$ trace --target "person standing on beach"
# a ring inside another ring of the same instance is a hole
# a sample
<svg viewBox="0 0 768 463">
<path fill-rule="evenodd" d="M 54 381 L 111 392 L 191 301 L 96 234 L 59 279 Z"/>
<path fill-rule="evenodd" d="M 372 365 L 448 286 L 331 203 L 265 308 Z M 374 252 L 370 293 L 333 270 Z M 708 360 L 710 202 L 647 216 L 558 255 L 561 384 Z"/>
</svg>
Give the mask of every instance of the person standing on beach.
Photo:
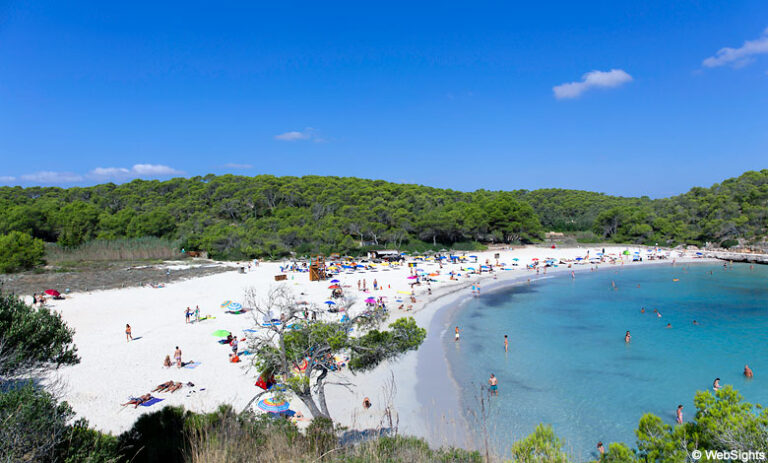
<svg viewBox="0 0 768 463">
<path fill-rule="evenodd" d="M 683 424 L 683 405 L 681 404 L 682 405 L 678 405 L 676 412 L 676 422 L 679 424 Z"/>
<path fill-rule="evenodd" d="M 498 380 L 494 375 L 492 372 L 490 375 L 489 381 L 488 379 L 490 393 L 493 395 L 498 395 Z"/>
<path fill-rule="evenodd" d="M 190 307 L 187 307 L 185 310 L 185 323 L 190 323 L 190 318 L 192 314 Z"/>
<path fill-rule="evenodd" d="M 176 347 L 174 353 L 174 357 L 178 368 L 181 368 L 182 364 L 182 352 L 178 345 Z"/>
<path fill-rule="evenodd" d="M 133 339 L 132 336 L 132 332 L 131 328 L 129 324 L 126 324 L 126 328 L 125 331 L 127 342 L 129 342 Z"/>
<path fill-rule="evenodd" d="M 504 337 L 504 345 L 505 353 L 508 352 L 508 335 L 505 334 Z"/>
<path fill-rule="evenodd" d="M 194 312 L 195 318 L 197 323 L 198 322 L 200 321 L 200 311 L 199 306 L 196 305 L 196 308 Z"/>
<path fill-rule="evenodd" d="M 459 327 L 457 325 L 455 328 L 455 341 L 459 341 L 460 339 Z"/>
</svg>

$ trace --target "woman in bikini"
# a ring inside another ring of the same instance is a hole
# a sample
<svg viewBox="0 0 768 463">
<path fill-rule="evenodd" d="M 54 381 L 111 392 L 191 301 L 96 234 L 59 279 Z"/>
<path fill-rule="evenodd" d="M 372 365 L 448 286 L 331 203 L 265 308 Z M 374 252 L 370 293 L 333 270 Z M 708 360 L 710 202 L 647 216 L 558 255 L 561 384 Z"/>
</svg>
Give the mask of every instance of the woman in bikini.
<svg viewBox="0 0 768 463">
<path fill-rule="evenodd" d="M 127 342 L 129 342 L 133 339 L 132 336 L 132 330 L 129 324 L 126 324 L 125 332 L 126 336 Z"/>
</svg>

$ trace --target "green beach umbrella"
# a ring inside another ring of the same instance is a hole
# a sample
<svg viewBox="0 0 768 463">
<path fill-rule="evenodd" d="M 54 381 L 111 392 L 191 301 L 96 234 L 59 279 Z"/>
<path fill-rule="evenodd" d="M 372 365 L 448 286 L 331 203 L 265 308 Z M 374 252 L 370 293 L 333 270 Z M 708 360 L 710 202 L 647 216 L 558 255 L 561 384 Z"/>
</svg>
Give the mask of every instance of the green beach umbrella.
<svg viewBox="0 0 768 463">
<path fill-rule="evenodd" d="M 624 255 L 628 255 L 631 253 L 627 250 L 626 250 L 624 251 L 623 252 Z"/>
<path fill-rule="evenodd" d="M 230 332 L 226 330 L 221 329 L 213 332 L 212 335 L 218 337 L 225 337 L 230 334 Z"/>
</svg>

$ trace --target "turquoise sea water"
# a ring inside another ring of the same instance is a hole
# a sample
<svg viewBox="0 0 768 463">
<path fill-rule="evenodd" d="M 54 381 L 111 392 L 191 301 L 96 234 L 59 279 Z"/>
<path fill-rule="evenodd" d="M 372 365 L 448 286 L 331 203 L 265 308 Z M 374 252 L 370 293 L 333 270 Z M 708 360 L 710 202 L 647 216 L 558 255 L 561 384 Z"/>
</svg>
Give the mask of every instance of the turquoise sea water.
<svg viewBox="0 0 768 463">
<path fill-rule="evenodd" d="M 451 370 L 461 392 L 464 409 L 477 409 L 479 392 L 492 372 L 499 378 L 499 396 L 491 398 L 491 410 L 487 423 L 497 450 L 507 457 L 511 442 L 529 434 L 539 422 L 552 424 L 557 434 L 567 442 L 566 448 L 575 458 L 586 459 L 593 455 L 596 443 L 621 441 L 635 447 L 634 429 L 643 413 L 653 412 L 672 425 L 677 404 L 683 404 L 686 421 L 694 415 L 693 398 L 697 390 L 711 389 L 714 378 L 721 377 L 721 384 L 732 384 L 748 401 L 768 405 L 768 266 L 737 264 L 725 271 L 719 264 L 665 265 L 629 268 L 601 267 L 598 271 L 578 273 L 575 279 L 565 274 L 518 285 L 473 299 L 454 315 L 452 325 L 461 328 L 461 341 L 455 344 L 451 328 L 443 339 Z M 746 362 L 755 372 L 754 380 L 746 380 L 741 373 Z M 469 424 L 478 434 L 482 424 L 469 412 Z M 510 353 L 504 354 L 503 334 L 509 334 Z M 625 331 L 630 330 L 633 338 L 628 346 L 624 341 Z M 663 314 L 659 319 L 653 311 L 655 307 Z"/>
</svg>

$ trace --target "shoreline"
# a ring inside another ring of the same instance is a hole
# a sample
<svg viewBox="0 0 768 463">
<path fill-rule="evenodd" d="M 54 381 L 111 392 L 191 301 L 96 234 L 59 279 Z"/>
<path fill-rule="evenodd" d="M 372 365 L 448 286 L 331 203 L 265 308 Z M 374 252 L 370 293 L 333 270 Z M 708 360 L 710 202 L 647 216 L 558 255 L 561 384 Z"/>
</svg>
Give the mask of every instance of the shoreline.
<svg viewBox="0 0 768 463">
<path fill-rule="evenodd" d="M 462 394 L 446 350 L 452 343 L 450 329 L 451 323 L 457 313 L 465 308 L 467 302 L 474 298 L 468 294 L 457 294 L 462 289 L 467 289 L 470 283 L 464 287 L 437 297 L 426 304 L 440 303 L 432 314 L 426 340 L 419 350 L 418 361 L 419 371 L 426 371 L 429 365 L 443 365 L 443 369 L 432 368 L 428 374 L 420 374 L 414 385 L 414 393 L 423 412 L 419 414 L 420 424 L 419 429 L 425 430 L 418 436 L 425 438 L 433 446 L 453 445 L 481 450 L 471 430 L 467 409 L 463 404 Z M 489 286 L 483 287 L 482 295 L 504 290 L 524 283 L 529 280 L 533 283 L 538 280 L 553 278 L 564 278 L 572 271 L 576 274 L 587 272 L 593 267 L 586 265 L 581 268 L 550 268 L 546 274 L 525 273 L 521 274 L 501 274 L 497 280 L 488 275 L 470 282 L 483 282 Z M 703 264 L 717 262 L 717 258 L 681 257 L 676 258 L 675 265 Z M 631 268 L 673 265 L 671 260 L 630 262 Z M 620 264 L 600 264 L 603 268 L 624 267 Z M 443 393 L 443 400 L 434 400 L 438 390 Z M 435 407 L 442 403 L 445 404 L 442 409 Z"/>
</svg>

